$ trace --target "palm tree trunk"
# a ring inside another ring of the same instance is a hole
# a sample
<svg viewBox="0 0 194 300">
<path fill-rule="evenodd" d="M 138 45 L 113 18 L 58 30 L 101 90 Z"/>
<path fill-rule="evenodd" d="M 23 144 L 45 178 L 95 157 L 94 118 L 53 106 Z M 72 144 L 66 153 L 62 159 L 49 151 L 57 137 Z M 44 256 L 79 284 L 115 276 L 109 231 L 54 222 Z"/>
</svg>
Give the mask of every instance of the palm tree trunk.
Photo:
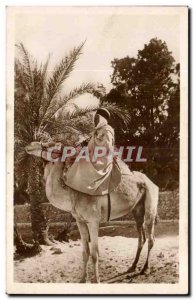
<svg viewBox="0 0 194 300">
<path fill-rule="evenodd" d="M 53 245 L 49 240 L 47 222 L 43 212 L 41 200 L 41 178 L 40 165 L 41 161 L 38 158 L 32 157 L 30 175 L 29 174 L 28 189 L 30 198 L 31 210 L 31 220 L 33 236 L 34 240 L 39 242 L 40 244 L 49 245 Z"/>
<path fill-rule="evenodd" d="M 23 256 L 33 256 L 41 252 L 42 249 L 39 244 L 38 241 L 34 242 L 33 244 L 29 244 L 24 242 L 21 235 L 18 230 L 16 223 L 14 226 L 14 243 L 16 247 L 16 253 Z"/>
</svg>

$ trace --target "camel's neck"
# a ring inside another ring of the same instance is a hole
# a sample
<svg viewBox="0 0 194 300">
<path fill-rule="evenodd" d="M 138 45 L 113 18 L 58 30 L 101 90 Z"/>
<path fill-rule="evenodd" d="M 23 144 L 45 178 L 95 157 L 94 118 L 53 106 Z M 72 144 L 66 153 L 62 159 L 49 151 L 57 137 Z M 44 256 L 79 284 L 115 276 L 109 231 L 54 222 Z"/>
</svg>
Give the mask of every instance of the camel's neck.
<svg viewBox="0 0 194 300">
<path fill-rule="evenodd" d="M 63 164 L 61 163 L 48 163 L 45 168 L 45 172 L 44 175 L 46 182 L 46 194 L 49 201 L 52 205 L 62 210 L 64 210 L 68 212 L 71 212 L 72 208 L 70 197 L 69 188 L 67 187 L 66 189 L 62 187 L 60 180 L 62 176 L 63 170 Z"/>
</svg>

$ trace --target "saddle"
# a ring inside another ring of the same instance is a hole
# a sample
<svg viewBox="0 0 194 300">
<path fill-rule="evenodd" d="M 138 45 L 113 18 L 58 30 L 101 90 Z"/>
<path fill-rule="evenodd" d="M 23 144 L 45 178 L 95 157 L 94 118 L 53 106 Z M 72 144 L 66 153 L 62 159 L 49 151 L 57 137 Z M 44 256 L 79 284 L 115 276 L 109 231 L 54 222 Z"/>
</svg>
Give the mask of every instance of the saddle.
<svg viewBox="0 0 194 300">
<path fill-rule="evenodd" d="M 145 191 L 146 186 L 144 181 L 139 174 L 140 172 L 131 171 L 127 165 L 121 159 L 117 158 L 116 157 L 116 161 L 118 168 L 118 172 L 122 173 L 121 174 L 121 177 L 120 182 L 115 188 L 113 191 L 119 193 L 124 193 L 128 195 L 132 193 L 135 198 L 137 190 L 141 190 L 144 189 Z M 68 158 L 64 164 L 63 174 L 61 179 L 61 183 L 63 188 L 67 188 L 66 181 L 66 176 L 67 172 L 71 167 L 76 159 Z"/>
</svg>

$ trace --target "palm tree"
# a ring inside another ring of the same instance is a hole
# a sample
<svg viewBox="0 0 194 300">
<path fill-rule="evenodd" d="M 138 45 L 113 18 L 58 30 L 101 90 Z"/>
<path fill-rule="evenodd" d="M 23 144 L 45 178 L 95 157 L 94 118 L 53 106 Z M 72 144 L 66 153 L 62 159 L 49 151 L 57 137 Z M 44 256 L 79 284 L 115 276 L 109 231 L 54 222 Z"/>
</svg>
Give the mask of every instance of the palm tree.
<svg viewBox="0 0 194 300">
<path fill-rule="evenodd" d="M 48 76 L 47 72 L 50 56 L 44 64 L 39 66 L 37 62 L 29 53 L 22 43 L 16 45 L 19 52 L 19 57 L 15 61 L 15 116 L 14 123 L 15 145 L 15 175 L 18 182 L 22 182 L 22 186 L 26 186 L 30 197 L 31 211 L 31 221 L 34 241 L 38 241 L 42 244 L 50 244 L 48 237 L 47 223 L 41 205 L 41 201 L 44 197 L 41 185 L 42 169 L 42 163 L 40 159 L 27 155 L 24 149 L 26 145 L 33 141 L 40 141 L 45 142 L 54 141 L 57 139 L 65 139 L 65 142 L 73 143 L 72 136 L 77 140 L 77 136 L 87 134 L 92 130 L 92 125 L 91 118 L 85 115 L 97 109 L 97 105 L 90 105 L 84 108 L 72 104 L 71 100 L 85 93 L 90 93 L 95 94 L 95 88 L 93 84 L 89 83 L 84 83 L 79 87 L 75 88 L 67 94 L 62 93 L 62 87 L 74 68 L 75 64 L 81 53 L 84 43 L 75 48 L 66 56 L 65 56 L 55 68 L 52 74 Z M 113 103 L 109 104 L 104 99 L 99 97 L 99 106 L 108 108 L 112 115 L 116 115 L 126 123 L 128 122 L 129 118 L 126 110 Z M 74 108 L 69 110 L 69 103 Z"/>
<path fill-rule="evenodd" d="M 15 62 L 15 118 L 14 123 L 15 145 L 15 173 L 19 181 L 23 181 L 27 183 L 31 207 L 31 219 L 33 235 L 34 240 L 44 244 L 49 244 L 47 229 L 47 223 L 41 206 L 42 192 L 41 186 L 42 166 L 41 160 L 26 155 L 25 150 L 26 145 L 33 141 L 49 141 L 57 133 L 68 131 L 76 131 L 76 119 L 81 115 L 83 115 L 95 108 L 93 106 L 83 109 L 75 108 L 73 115 L 67 110 L 65 117 L 58 123 L 55 117 L 58 112 L 68 106 L 71 100 L 80 95 L 92 91 L 94 87 L 91 83 L 84 83 L 67 94 L 62 94 L 61 90 L 64 83 L 71 73 L 77 60 L 81 53 L 84 43 L 72 50 L 67 57 L 66 55 L 55 68 L 52 74 L 48 77 L 47 72 L 50 56 L 44 65 L 38 65 L 37 61 L 33 59 L 22 43 L 16 46 L 19 51 L 19 57 Z"/>
</svg>

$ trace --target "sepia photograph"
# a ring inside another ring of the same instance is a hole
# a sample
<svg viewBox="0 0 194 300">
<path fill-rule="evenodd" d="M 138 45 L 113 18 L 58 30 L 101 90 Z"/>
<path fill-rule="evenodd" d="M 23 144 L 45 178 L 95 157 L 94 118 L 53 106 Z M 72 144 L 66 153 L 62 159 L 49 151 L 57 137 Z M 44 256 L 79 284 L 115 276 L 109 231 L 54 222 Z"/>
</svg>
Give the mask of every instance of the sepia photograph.
<svg viewBox="0 0 194 300">
<path fill-rule="evenodd" d="M 43 7 L 7 6 L 7 240 L 7 294 L 59 294 L 102 295 L 188 294 L 188 151 L 188 6 L 105 6 Z"/>
</svg>

